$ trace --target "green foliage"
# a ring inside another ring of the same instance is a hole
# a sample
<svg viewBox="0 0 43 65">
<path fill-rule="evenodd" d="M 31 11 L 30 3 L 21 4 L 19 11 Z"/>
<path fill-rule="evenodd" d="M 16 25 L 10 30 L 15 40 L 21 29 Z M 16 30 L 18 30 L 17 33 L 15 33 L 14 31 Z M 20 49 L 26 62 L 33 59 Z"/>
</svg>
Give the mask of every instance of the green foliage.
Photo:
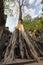
<svg viewBox="0 0 43 65">
<path fill-rule="evenodd" d="M 40 29 L 38 30 L 43 30 L 43 17 L 38 18 L 38 17 L 30 21 L 28 21 L 24 20 L 23 23 L 24 27 L 28 30 L 35 30 Z"/>
<path fill-rule="evenodd" d="M 10 10 L 9 1 L 11 0 L 3 0 L 4 3 L 5 13 L 11 15 L 9 16 L 13 16 L 13 12 L 12 14 L 13 10 L 11 8 Z"/>
</svg>

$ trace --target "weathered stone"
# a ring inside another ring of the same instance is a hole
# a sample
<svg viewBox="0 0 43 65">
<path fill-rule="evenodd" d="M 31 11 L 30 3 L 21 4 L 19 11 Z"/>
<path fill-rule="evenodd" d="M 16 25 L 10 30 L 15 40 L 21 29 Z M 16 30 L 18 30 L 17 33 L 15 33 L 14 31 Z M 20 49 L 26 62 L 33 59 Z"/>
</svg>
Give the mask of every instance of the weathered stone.
<svg viewBox="0 0 43 65">
<path fill-rule="evenodd" d="M 0 61 L 3 57 L 4 59 L 5 50 L 6 52 L 6 47 L 8 46 L 10 38 L 12 33 L 6 28 L 8 27 L 4 27 L 4 30 L 2 27 L 1 29 L 0 33 L 1 31 L 0 36 L 1 36 L 0 39 Z"/>
</svg>

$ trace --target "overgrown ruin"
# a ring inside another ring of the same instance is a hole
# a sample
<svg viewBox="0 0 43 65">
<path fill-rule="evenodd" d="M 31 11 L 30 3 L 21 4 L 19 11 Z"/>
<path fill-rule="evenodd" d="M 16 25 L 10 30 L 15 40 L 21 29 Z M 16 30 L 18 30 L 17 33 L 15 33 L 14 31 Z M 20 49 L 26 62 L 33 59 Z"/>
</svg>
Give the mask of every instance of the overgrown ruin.
<svg viewBox="0 0 43 65">
<path fill-rule="evenodd" d="M 5 22 L 6 21 L 4 17 L 5 15 L 4 15 L 4 7 L 3 6 L 1 6 L 1 3 L 3 4 L 3 2 L 2 2 L 3 0 L 1 0 L 0 5 L 2 8 L 0 8 L 0 10 L 3 13 L 3 16 L 0 16 L 0 30 L 1 32 L 0 32 L 0 43 L 1 45 L 0 45 L 0 57 L 1 57 L 1 55 L 3 55 L 4 54 L 3 58 L 4 58 L 4 64 L 9 64 L 15 62 L 15 59 L 22 59 L 23 60 L 23 59 L 26 59 L 27 60 L 28 59 L 29 60 L 29 59 L 33 59 L 33 60 L 37 61 L 37 62 L 40 61 L 40 58 L 39 57 L 42 56 L 43 57 L 43 51 L 39 48 L 39 46 L 35 40 L 32 39 L 32 37 L 29 34 L 27 30 L 25 30 L 24 26 L 23 26 L 21 17 L 19 17 L 19 21 L 18 21 L 18 24 L 11 36 L 11 33 L 8 31 L 8 28 L 6 29 L 6 27 L 5 27 Z M 9 39 L 11 40 L 9 41 Z M 0 15 L 1 15 L 1 12 Z M 1 21 L 3 21 L 1 22 Z M 4 52 L 4 51 L 6 51 Z M 2 10 L 3 10 L 3 11 Z M 19 13 L 20 14 L 20 13 Z M 1 30 L 2 30 L 2 31 Z M 10 38 L 11 37 L 11 38 Z"/>
</svg>

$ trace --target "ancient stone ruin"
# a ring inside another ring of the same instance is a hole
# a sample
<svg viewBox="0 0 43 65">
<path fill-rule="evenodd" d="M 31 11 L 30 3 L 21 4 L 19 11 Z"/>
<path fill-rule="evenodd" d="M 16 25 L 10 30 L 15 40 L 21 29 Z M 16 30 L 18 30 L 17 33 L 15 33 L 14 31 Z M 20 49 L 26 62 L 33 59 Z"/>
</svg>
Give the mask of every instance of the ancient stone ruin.
<svg viewBox="0 0 43 65">
<path fill-rule="evenodd" d="M 22 59 L 20 60 L 26 59 L 27 60 L 32 59 L 38 62 L 40 60 L 40 56 L 43 56 L 43 53 L 36 41 L 33 39 L 32 38 L 29 34 L 27 30 L 26 31 L 22 23 L 21 24 L 21 20 L 19 20 L 19 22 L 13 33 L 10 32 L 6 26 L 5 28 L 6 19 L 4 13 L 3 0 L 0 0 L 0 7 L 1 5 L 0 9 L 0 13 L 1 11 L 0 16 L 0 60 L 3 59 L 4 59 L 4 64 L 11 64 L 9 63 L 13 64 L 15 61 L 15 59 L 17 63 L 17 59 Z M 1 17 L 1 15 L 2 15 L 2 16 Z M 10 37 L 11 37 L 11 38 L 10 39 Z"/>
</svg>

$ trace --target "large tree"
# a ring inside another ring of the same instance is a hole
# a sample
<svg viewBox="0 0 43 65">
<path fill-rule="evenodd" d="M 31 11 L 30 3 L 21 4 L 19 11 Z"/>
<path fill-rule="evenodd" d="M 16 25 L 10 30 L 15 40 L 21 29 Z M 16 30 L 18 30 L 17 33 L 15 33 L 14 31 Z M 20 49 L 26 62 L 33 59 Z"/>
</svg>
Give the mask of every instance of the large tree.
<svg viewBox="0 0 43 65">
<path fill-rule="evenodd" d="M 14 2 L 14 4 L 18 8 L 18 25 L 16 26 L 15 31 L 13 33 L 8 46 L 6 50 L 5 57 L 4 57 L 4 62 L 7 63 L 9 62 L 10 63 L 10 62 L 13 62 L 17 58 L 23 59 L 26 58 L 29 59 L 29 56 L 33 58 L 37 61 L 39 60 L 38 55 L 36 51 L 35 47 L 39 50 L 39 48 L 37 47 L 36 43 L 35 43 L 32 41 L 31 37 L 28 35 L 28 33 L 26 32 L 22 23 L 24 21 L 22 20 L 22 15 L 23 15 L 22 10 L 25 7 L 29 8 L 29 0 L 6 0 L 9 1 L 11 3 Z M 33 42 L 34 44 L 31 43 Z M 34 45 L 36 46 L 34 47 Z M 39 53 L 40 53 L 40 50 Z M 10 1 L 11 1 L 11 2 Z M 42 53 L 41 54 L 42 54 Z"/>
</svg>

